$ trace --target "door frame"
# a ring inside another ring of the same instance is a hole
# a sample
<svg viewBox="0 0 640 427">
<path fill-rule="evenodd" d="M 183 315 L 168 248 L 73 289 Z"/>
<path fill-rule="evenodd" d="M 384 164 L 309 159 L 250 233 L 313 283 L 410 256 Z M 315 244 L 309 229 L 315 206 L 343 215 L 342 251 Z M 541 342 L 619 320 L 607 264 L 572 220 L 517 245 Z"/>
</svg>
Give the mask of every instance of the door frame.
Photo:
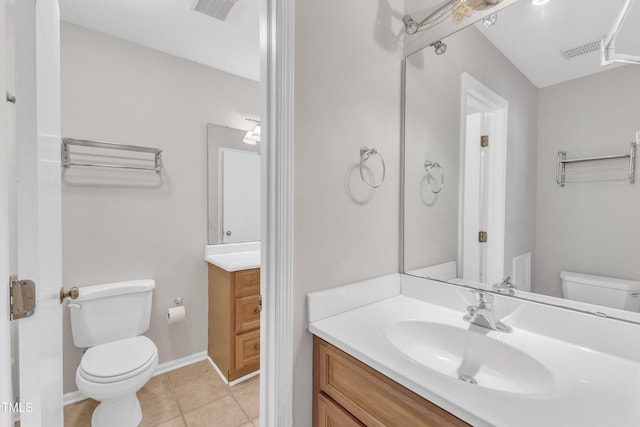
<svg viewBox="0 0 640 427">
<path fill-rule="evenodd" d="M 293 425 L 293 224 L 294 217 L 293 206 L 294 165 L 293 152 L 294 122 L 294 0 L 261 0 L 260 5 L 261 56 L 261 118 L 262 130 L 261 163 L 262 167 L 261 280 L 261 291 L 264 307 L 261 322 L 264 327 L 261 336 L 261 358 L 262 376 L 260 386 L 260 426 L 278 426 L 287 427 Z"/>
<path fill-rule="evenodd" d="M 487 253 L 485 283 L 498 283 L 504 275 L 504 267 L 506 216 L 506 186 L 508 123 L 508 102 L 491 89 L 464 71 L 461 81 L 460 141 L 460 168 L 461 174 L 459 196 L 458 242 L 458 276 L 461 277 L 463 260 L 463 248 L 464 214 L 463 210 L 464 202 L 464 180 L 461 175 L 464 171 L 466 136 L 466 122 L 468 99 L 471 98 L 493 113 L 492 124 L 492 139 L 490 144 L 496 148 L 492 153 L 488 166 L 488 186 L 492 189 L 488 196 L 488 228 L 492 232 L 487 240 L 486 255 Z"/>
</svg>

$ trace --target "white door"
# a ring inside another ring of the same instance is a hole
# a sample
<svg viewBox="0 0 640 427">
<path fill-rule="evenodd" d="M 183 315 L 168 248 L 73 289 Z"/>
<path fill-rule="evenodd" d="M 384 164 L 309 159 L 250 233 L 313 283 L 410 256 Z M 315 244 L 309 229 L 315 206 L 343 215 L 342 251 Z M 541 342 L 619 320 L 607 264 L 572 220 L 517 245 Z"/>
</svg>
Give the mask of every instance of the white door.
<svg viewBox="0 0 640 427">
<path fill-rule="evenodd" d="M 505 209 L 507 146 L 507 124 L 508 102 L 465 72 L 462 79 L 462 115 L 461 168 L 462 193 L 461 197 L 462 211 L 460 217 L 460 272 L 462 278 L 481 283 L 498 283 L 504 275 Z M 484 233 L 485 241 L 481 243 L 480 232 Z"/>
<path fill-rule="evenodd" d="M 10 165 L 9 161 L 10 153 L 8 139 L 9 133 L 7 129 L 7 109 L 5 102 L 0 102 L 0 172 L 0 221 L 0 281 L 5 287 L 0 294 L 0 336 L 2 340 L 0 344 L 0 379 L 0 427 L 11 426 L 12 414 L 7 405 L 13 402 L 11 362 L 11 335 L 8 306 L 9 302 L 9 292 L 7 284 L 10 273 L 10 249 L 9 204 L 9 175 Z M 0 93 L 5 93 L 7 89 L 5 73 L 6 43 L 0 43 Z M 5 0 L 0 0 L 0 34 L 6 34 L 6 7 Z"/>
<path fill-rule="evenodd" d="M 220 218 L 221 242 L 228 243 L 255 241 L 260 240 L 260 157 L 256 152 L 240 150 L 220 149 L 220 183 L 221 187 L 220 196 L 221 213 Z"/>
<path fill-rule="evenodd" d="M 9 195 L 13 182 L 7 176 L 8 165 L 15 160 L 9 155 L 5 104 L 1 107 L 0 158 L 2 165 L 0 183 L 0 271 L 8 283 L 9 273 L 16 273 L 20 279 L 32 279 L 37 283 L 35 315 L 19 320 L 19 387 L 20 406 L 4 405 L 6 399 L 11 399 L 9 385 L 11 364 L 7 362 L 7 350 L 10 346 L 8 297 L 6 289 L 0 299 L 0 332 L 2 338 L 0 356 L 2 375 L 0 421 L 2 427 L 11 425 L 11 419 L 18 411 L 22 427 L 63 427 L 62 396 L 62 315 L 59 294 L 61 278 L 60 119 L 59 8 L 56 0 L 17 1 L 15 4 L 15 113 L 17 193 L 16 206 L 10 206 Z M 0 0 L 1 17 L 0 21 L 0 68 L 2 72 L 0 92 L 4 96 L 6 85 L 4 73 L 6 63 L 14 59 L 7 57 L 6 8 L 6 0 Z M 8 236 L 10 227 L 8 211 L 16 208 L 17 216 L 17 272 L 9 271 L 10 247 Z"/>
</svg>

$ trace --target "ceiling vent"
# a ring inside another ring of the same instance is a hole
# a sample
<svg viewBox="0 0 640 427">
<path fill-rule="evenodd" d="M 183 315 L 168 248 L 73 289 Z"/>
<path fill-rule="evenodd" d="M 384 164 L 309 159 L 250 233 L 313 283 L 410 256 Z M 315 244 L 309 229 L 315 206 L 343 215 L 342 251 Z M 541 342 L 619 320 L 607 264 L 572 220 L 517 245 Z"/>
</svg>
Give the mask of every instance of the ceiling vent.
<svg viewBox="0 0 640 427">
<path fill-rule="evenodd" d="M 560 51 L 560 53 L 565 60 L 571 59 L 587 54 L 600 51 L 602 40 L 602 38 L 597 40 L 585 43 L 581 45 Z"/>
<path fill-rule="evenodd" d="M 192 5 L 192 9 L 217 19 L 224 21 L 227 17 L 232 8 L 238 0 L 194 0 Z"/>
</svg>

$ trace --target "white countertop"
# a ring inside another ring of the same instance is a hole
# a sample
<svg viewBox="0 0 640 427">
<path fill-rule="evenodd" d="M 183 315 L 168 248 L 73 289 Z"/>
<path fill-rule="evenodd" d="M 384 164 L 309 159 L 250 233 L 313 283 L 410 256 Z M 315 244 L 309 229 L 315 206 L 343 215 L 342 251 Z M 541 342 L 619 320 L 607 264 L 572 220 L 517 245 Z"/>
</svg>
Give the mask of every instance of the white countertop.
<svg viewBox="0 0 640 427">
<path fill-rule="evenodd" d="M 213 245 L 208 245 L 205 249 L 205 260 L 210 263 L 230 272 L 258 268 L 260 267 L 261 261 L 260 242 L 249 242 L 247 243 Z"/>
<path fill-rule="evenodd" d="M 636 360 L 610 353 L 616 345 L 610 346 L 598 335 L 608 336 L 620 324 L 620 340 L 625 340 L 624 335 L 639 331 L 625 324 L 608 320 L 602 330 L 594 330 L 579 339 L 595 339 L 594 347 L 568 342 L 527 329 L 526 325 L 530 317 L 543 316 L 550 320 L 564 313 L 548 315 L 553 308 L 512 300 L 503 300 L 511 313 L 502 319 L 513 327 L 514 332 L 508 334 L 488 330 L 487 335 L 533 357 L 551 371 L 554 379 L 553 386 L 540 393 L 508 392 L 466 383 L 424 366 L 404 354 L 393 345 L 387 333 L 391 325 L 406 321 L 423 321 L 465 328 L 469 326 L 462 318 L 466 308 L 469 291 L 454 289 L 444 305 L 435 304 L 420 298 L 422 284 L 412 277 L 410 285 L 402 284 L 400 292 L 393 296 L 386 295 L 362 305 L 354 302 L 351 308 L 339 313 L 324 312 L 327 317 L 310 319 L 309 331 L 365 363 L 397 382 L 475 426 L 519 427 L 612 426 L 640 426 L 640 363 Z M 346 293 L 338 288 L 309 295 L 309 306 L 330 302 L 332 292 Z M 577 314 L 568 311 L 566 322 L 571 328 Z M 593 323 L 589 317 L 582 325 L 588 329 Z M 635 346 L 631 345 L 625 357 L 636 352 Z M 393 294 L 398 287 L 396 283 L 389 283 Z M 368 282 L 362 289 L 365 294 L 372 285 Z M 567 325 L 553 324 L 560 330 Z M 412 291 L 404 292 L 412 286 L 418 286 Z M 501 302 L 496 297 L 496 311 Z M 314 306 L 313 313 L 322 312 Z M 586 331 L 575 331 L 579 336 Z M 452 304 L 460 309 L 452 309 Z"/>
</svg>

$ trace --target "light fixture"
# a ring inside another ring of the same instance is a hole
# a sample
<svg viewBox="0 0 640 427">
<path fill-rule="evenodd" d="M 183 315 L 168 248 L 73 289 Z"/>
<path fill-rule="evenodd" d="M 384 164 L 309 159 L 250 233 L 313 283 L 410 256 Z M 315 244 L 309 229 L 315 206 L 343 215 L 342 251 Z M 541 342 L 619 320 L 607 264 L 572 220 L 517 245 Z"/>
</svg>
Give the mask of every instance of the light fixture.
<svg viewBox="0 0 640 427">
<path fill-rule="evenodd" d="M 445 43 L 440 40 L 439 40 L 435 42 L 430 46 L 433 46 L 435 50 L 436 55 L 441 55 L 446 52 L 447 47 L 446 43 Z"/>
<path fill-rule="evenodd" d="M 415 34 L 418 30 L 419 28 L 419 24 L 408 15 L 407 15 L 403 17 L 403 22 L 405 26 L 405 31 L 407 35 L 411 35 Z"/>
<path fill-rule="evenodd" d="M 245 119 L 252 123 L 253 128 L 247 131 L 243 139 L 243 142 L 250 145 L 255 145 L 260 142 L 260 138 L 261 130 L 259 121 L 251 119 Z"/>
<path fill-rule="evenodd" d="M 420 21 L 415 20 L 410 16 L 406 14 L 403 18 L 405 32 L 408 36 L 413 35 L 420 31 L 428 30 L 442 23 L 450 17 L 453 17 L 453 20 L 456 24 L 477 11 L 481 11 L 496 6 L 504 0 L 447 0 L 445 3 L 434 11 L 428 16 Z"/>
<path fill-rule="evenodd" d="M 484 27 L 488 28 L 489 27 L 493 26 L 497 21 L 498 17 L 496 13 L 494 13 L 492 14 L 487 16 L 482 20 Z"/>
<path fill-rule="evenodd" d="M 540 6 L 545 4 L 549 2 L 551 0 L 532 0 L 532 4 L 535 6 Z"/>
</svg>

